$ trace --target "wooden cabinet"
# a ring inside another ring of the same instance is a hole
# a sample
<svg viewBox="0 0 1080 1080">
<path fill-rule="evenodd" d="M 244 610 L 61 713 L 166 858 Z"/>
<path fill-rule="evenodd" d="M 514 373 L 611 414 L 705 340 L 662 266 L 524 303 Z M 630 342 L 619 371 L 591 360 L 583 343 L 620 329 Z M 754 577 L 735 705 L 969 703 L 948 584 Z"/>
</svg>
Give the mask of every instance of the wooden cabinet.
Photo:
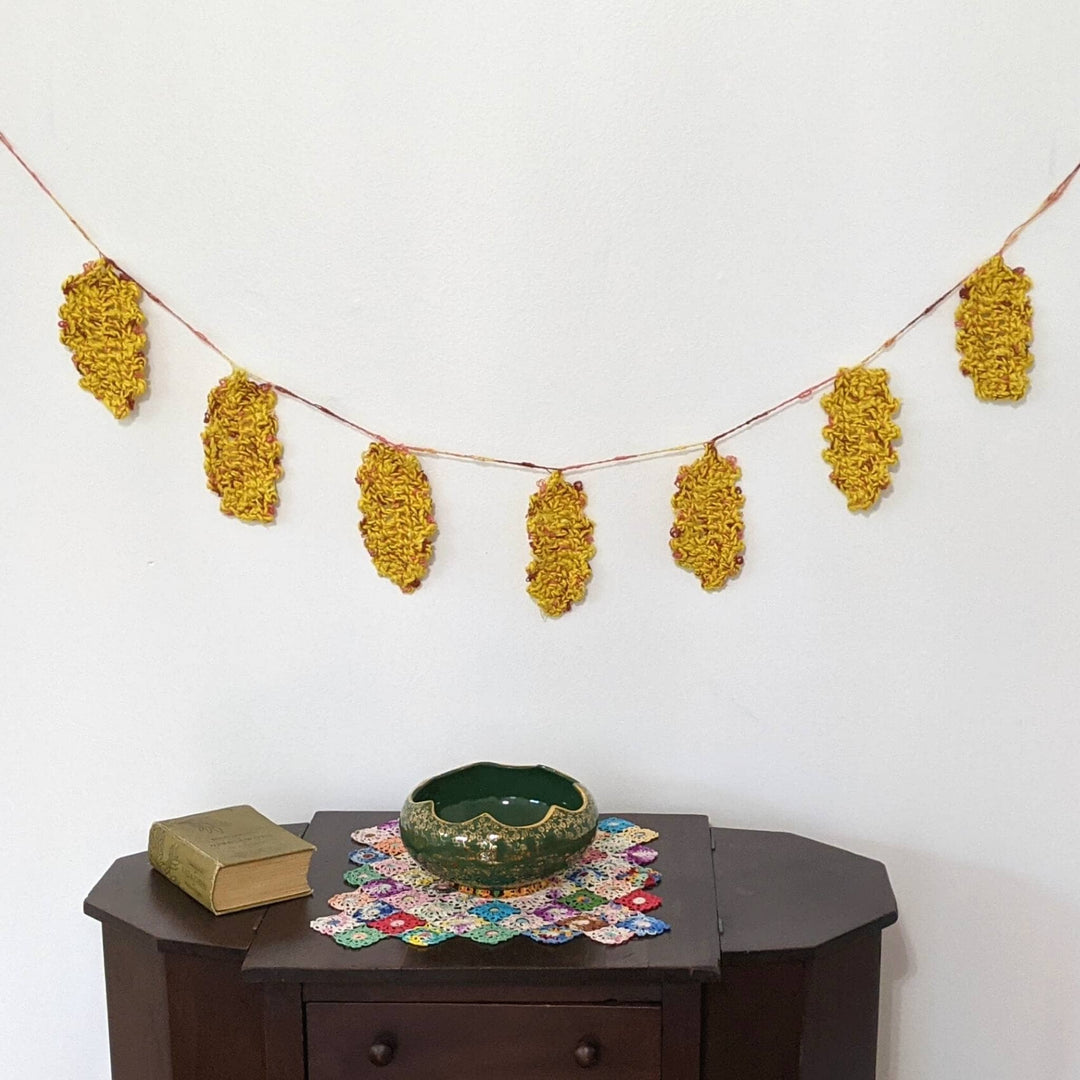
<svg viewBox="0 0 1080 1080">
<path fill-rule="evenodd" d="M 352 831 L 392 815 L 326 811 L 298 830 L 319 846 L 310 871 L 314 897 L 216 918 L 151 870 L 143 853 L 118 860 L 88 896 L 84 910 L 102 922 L 114 1080 L 502 1080 L 568 1080 L 585 1075 L 613 1080 L 873 1080 L 881 930 L 897 917 L 887 874 L 879 863 L 789 834 L 710 828 L 703 816 L 627 814 L 660 833 L 663 915 L 673 932 L 612 948 L 581 939 L 555 947 L 518 938 L 493 947 L 458 939 L 421 950 L 390 939 L 365 950 L 347 950 L 308 929 L 310 919 L 327 913 L 326 898 L 340 890 Z"/>
</svg>

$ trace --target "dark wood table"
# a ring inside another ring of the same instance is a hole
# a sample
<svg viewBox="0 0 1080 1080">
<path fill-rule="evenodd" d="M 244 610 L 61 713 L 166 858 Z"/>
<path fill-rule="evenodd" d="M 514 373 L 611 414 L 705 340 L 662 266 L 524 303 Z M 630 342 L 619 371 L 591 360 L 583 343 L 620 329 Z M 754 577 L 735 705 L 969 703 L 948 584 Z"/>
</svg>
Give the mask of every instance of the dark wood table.
<svg viewBox="0 0 1080 1080">
<path fill-rule="evenodd" d="M 352 830 L 386 820 L 391 813 L 322 812 L 308 826 L 293 826 L 319 847 L 310 874 L 314 897 L 216 918 L 149 868 L 144 852 L 117 860 L 87 898 L 83 909 L 102 923 L 113 1080 L 358 1080 L 367 1076 L 420 1080 L 569 1080 L 585 1069 L 600 1080 L 871 1080 L 874 1076 L 881 930 L 896 919 L 895 903 L 883 865 L 791 834 L 710 828 L 704 816 L 625 814 L 660 833 L 661 912 L 673 932 L 609 948 L 583 938 L 554 947 L 519 937 L 494 947 L 456 939 L 422 950 L 389 938 L 368 949 L 348 950 L 309 929 L 310 919 L 329 913 L 326 898 L 342 890 Z"/>
</svg>

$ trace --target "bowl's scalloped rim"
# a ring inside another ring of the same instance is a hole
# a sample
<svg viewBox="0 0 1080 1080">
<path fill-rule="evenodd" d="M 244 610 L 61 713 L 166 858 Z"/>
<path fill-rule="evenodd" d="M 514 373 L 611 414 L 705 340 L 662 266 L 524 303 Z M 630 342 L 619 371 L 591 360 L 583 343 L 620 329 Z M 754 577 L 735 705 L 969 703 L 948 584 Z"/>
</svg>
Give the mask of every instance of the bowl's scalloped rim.
<svg viewBox="0 0 1080 1080">
<path fill-rule="evenodd" d="M 441 817 L 435 809 L 434 800 L 430 799 L 417 801 L 410 797 L 409 802 L 415 809 L 430 805 L 432 817 L 441 824 L 453 827 L 476 823 L 485 818 L 495 826 L 504 829 L 511 829 L 523 832 L 537 828 L 550 820 L 558 811 L 565 815 L 576 816 L 582 814 L 588 808 L 590 800 L 586 791 L 581 785 L 575 782 L 574 786 L 583 794 L 582 806 L 573 811 L 559 804 L 551 804 L 545 814 L 540 820 L 523 826 L 513 825 L 499 820 L 486 811 L 462 821 L 450 821 Z"/>
<path fill-rule="evenodd" d="M 432 817 L 442 824 L 449 826 L 461 826 L 478 822 L 484 818 L 501 828 L 525 831 L 539 827 L 551 819 L 557 811 L 573 816 L 584 813 L 592 801 L 591 795 L 579 781 L 560 771 L 538 763 L 534 765 L 507 765 L 495 762 L 486 761 L 472 763 L 426 779 L 416 786 L 408 797 L 407 803 L 416 808 L 429 806 Z M 450 821 L 441 817 L 436 810 L 434 799 L 415 800 L 413 796 L 425 786 L 442 777 L 473 768 L 478 766 L 491 766 L 501 769 L 522 771 L 540 769 L 568 780 L 582 797 L 581 806 L 573 810 L 556 803 L 549 804 L 547 812 L 539 821 L 523 826 L 518 826 L 500 821 L 486 810 L 470 818 L 459 821 Z"/>
</svg>

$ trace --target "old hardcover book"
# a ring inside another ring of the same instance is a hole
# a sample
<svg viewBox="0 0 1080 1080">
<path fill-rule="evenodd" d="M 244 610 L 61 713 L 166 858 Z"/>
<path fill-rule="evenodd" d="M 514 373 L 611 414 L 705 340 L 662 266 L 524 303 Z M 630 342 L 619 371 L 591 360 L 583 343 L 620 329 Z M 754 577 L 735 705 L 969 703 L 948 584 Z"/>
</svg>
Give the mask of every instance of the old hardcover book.
<svg viewBox="0 0 1080 1080">
<path fill-rule="evenodd" d="M 269 820 L 248 805 L 241 805 L 154 823 L 149 833 L 148 854 L 151 866 L 215 914 L 222 914 L 312 894 L 306 877 L 315 846 Z"/>
</svg>

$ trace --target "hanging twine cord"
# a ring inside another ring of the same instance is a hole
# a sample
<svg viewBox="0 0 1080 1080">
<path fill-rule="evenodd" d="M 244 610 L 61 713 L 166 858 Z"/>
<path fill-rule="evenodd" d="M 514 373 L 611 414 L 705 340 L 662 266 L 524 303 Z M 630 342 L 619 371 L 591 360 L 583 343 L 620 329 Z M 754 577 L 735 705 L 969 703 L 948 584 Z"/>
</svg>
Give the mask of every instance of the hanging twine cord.
<svg viewBox="0 0 1080 1080">
<path fill-rule="evenodd" d="M 715 445 L 799 402 L 808 400 L 835 381 L 835 372 L 827 377 L 711 437 L 667 447 L 591 460 L 563 466 L 549 466 L 522 459 L 508 459 L 466 452 L 399 443 L 339 414 L 326 406 L 277 383 L 269 383 L 270 387 L 279 394 L 293 399 L 362 434 L 369 439 L 418 455 L 505 466 L 549 473 L 568 473 L 685 453 L 699 449 L 703 445 Z M 95 251 L 141 288 L 146 297 L 172 317 L 206 346 L 228 363 L 234 372 L 241 367 L 202 331 L 193 325 L 104 252 L 16 150 L 4 133 L 0 130 L 0 142 Z M 864 368 L 892 348 L 901 338 L 963 287 L 969 276 L 969 272 L 861 360 L 851 367 Z M 1079 161 L 1029 217 L 1010 232 L 996 254 L 1001 256 L 1034 221 L 1061 199 L 1080 170 Z"/>
</svg>

